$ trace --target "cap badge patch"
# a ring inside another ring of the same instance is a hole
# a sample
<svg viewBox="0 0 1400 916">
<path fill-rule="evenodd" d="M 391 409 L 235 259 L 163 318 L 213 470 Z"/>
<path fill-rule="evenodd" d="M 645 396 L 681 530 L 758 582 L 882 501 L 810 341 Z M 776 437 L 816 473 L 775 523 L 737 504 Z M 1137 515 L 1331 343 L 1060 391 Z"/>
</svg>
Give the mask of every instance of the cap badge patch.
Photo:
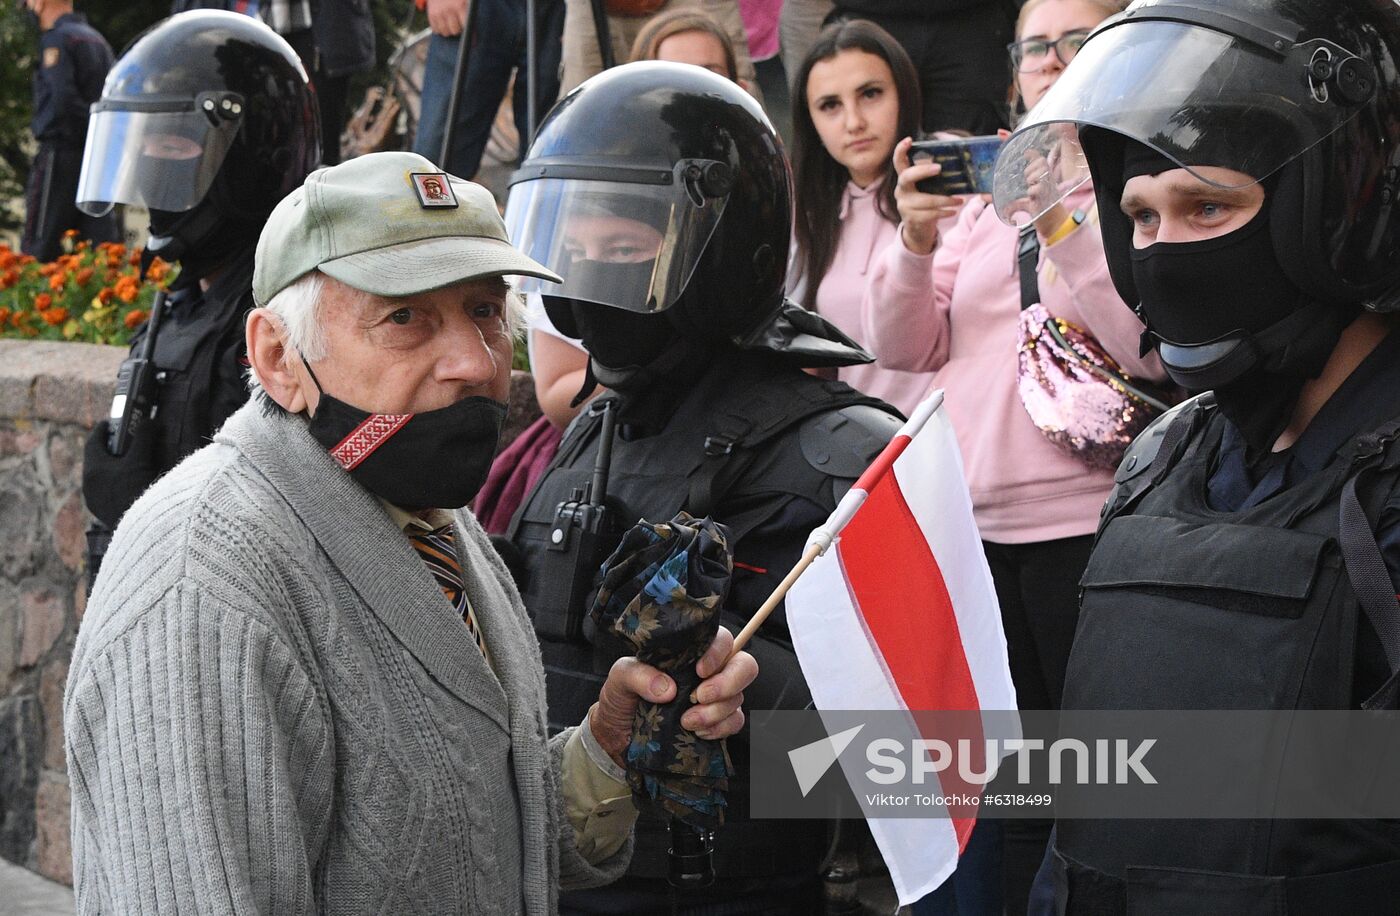
<svg viewBox="0 0 1400 916">
<path fill-rule="evenodd" d="M 433 172 L 431 173 L 409 173 L 422 208 L 455 208 L 459 205 L 446 172 Z"/>
</svg>

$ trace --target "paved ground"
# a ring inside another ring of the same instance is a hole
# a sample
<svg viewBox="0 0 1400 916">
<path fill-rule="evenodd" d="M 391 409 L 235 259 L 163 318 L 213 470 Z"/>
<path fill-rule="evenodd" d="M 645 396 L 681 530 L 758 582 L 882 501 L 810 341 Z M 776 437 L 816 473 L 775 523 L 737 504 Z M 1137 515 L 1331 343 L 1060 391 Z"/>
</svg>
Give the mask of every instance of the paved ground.
<svg viewBox="0 0 1400 916">
<path fill-rule="evenodd" d="M 69 888 L 49 880 L 0 858 L 0 916 L 71 916 L 75 913 L 73 892 Z"/>
</svg>

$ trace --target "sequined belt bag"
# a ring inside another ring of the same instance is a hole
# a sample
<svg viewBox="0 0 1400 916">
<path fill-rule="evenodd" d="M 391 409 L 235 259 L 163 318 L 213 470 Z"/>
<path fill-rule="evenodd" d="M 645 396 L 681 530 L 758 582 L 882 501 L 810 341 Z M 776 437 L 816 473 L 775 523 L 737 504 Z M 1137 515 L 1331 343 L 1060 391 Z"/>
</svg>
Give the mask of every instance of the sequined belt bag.
<svg viewBox="0 0 1400 916">
<path fill-rule="evenodd" d="M 1040 302 L 1036 275 L 1040 245 L 1032 225 L 1022 230 L 1018 251 L 1022 305 L 1019 321 L 1018 371 L 1017 390 L 1028 415 L 1050 442 L 1095 468 L 1115 470 L 1130 442 L 1157 416 L 1170 407 L 1167 397 L 1127 375 L 1090 333 L 1065 320 L 1051 316 Z"/>
</svg>

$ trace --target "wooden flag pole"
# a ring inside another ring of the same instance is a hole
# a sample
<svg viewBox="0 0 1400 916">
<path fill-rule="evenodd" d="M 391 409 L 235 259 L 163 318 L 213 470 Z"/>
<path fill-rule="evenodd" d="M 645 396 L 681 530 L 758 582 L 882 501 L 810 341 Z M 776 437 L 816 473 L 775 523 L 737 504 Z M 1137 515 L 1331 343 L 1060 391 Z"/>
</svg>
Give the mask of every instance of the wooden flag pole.
<svg viewBox="0 0 1400 916">
<path fill-rule="evenodd" d="M 801 559 L 788 573 L 736 637 L 729 659 L 741 651 L 757 630 L 782 600 L 799 577 L 824 551 L 822 544 L 814 541 L 808 545 Z"/>
</svg>

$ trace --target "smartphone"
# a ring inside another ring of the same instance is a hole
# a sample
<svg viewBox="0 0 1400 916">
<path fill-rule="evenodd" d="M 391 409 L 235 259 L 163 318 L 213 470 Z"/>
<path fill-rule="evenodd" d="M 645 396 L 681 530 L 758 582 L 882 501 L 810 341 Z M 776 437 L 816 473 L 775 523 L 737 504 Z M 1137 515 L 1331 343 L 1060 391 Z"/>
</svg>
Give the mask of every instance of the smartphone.
<svg viewBox="0 0 1400 916">
<path fill-rule="evenodd" d="M 994 135 L 953 139 L 916 141 L 911 145 L 910 154 L 911 163 L 929 159 L 943 166 L 940 174 L 918 182 L 915 187 L 922 192 L 947 196 L 991 193 L 996 163 L 1004 142 L 1000 137 Z"/>
</svg>

